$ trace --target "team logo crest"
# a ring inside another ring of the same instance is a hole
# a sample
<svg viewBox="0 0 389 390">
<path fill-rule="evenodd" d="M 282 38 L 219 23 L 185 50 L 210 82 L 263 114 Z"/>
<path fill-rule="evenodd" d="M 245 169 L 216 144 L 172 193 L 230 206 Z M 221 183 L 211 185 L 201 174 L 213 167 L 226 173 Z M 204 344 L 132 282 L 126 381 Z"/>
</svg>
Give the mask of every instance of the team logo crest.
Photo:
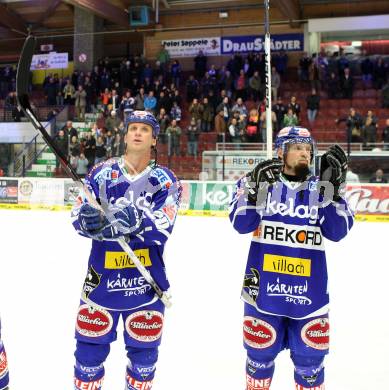
<svg viewBox="0 0 389 390">
<path fill-rule="evenodd" d="M 249 295 L 253 300 L 256 300 L 259 294 L 260 279 L 260 275 L 258 270 L 254 268 L 249 269 L 251 270 L 252 274 L 246 274 L 245 276 L 243 285 L 243 289 L 245 289 Z"/>
</svg>

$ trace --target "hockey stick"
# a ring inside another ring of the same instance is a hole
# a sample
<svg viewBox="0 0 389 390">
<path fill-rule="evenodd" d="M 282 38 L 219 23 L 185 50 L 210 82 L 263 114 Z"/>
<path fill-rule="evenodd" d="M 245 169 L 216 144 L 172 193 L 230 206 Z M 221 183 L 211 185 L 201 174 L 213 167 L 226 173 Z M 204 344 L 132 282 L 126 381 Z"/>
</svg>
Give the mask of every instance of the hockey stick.
<svg viewBox="0 0 389 390">
<path fill-rule="evenodd" d="M 36 42 L 36 38 L 30 35 L 27 38 L 24 44 L 20 58 L 17 71 L 16 84 L 17 99 L 18 103 L 35 128 L 40 132 L 45 142 L 51 148 L 66 172 L 73 180 L 78 187 L 83 190 L 89 202 L 95 207 L 104 212 L 104 211 L 94 198 L 79 176 L 67 160 L 63 153 L 52 139 L 31 109 L 28 92 L 29 76 L 30 68 Z M 152 286 L 159 298 L 167 308 L 171 306 L 170 294 L 162 290 L 155 281 L 149 272 L 137 257 L 123 237 L 116 240 L 122 248 L 133 262 L 138 270 L 148 283 Z"/>
<path fill-rule="evenodd" d="M 265 40 L 264 44 L 265 60 L 265 87 L 266 109 L 266 129 L 267 141 L 266 146 L 267 158 L 270 159 L 272 158 L 272 150 L 273 146 L 272 133 L 272 107 L 271 102 L 272 98 L 271 87 L 271 62 L 270 39 L 270 33 L 269 10 L 269 0 L 264 0 L 264 16 Z"/>
</svg>

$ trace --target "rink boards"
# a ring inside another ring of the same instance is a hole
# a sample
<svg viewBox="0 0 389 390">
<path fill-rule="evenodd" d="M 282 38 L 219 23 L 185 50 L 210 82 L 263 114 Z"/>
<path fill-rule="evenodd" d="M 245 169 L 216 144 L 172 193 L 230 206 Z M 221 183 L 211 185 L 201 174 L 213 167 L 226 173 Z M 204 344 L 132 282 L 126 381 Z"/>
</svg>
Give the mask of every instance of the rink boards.
<svg viewBox="0 0 389 390">
<path fill-rule="evenodd" d="M 75 204 L 79 191 L 71 179 L 23 178 L 0 178 L 0 209 L 13 209 L 50 210 L 54 211 L 61 210 L 69 210 Z M 179 214 L 193 216 L 217 216 L 224 217 L 228 215 L 228 208 L 234 189 L 234 182 L 202 181 L 182 181 L 183 191 Z M 351 207 L 355 212 L 357 221 L 389 222 L 389 184 L 354 184 L 347 186 L 346 197 Z"/>
</svg>

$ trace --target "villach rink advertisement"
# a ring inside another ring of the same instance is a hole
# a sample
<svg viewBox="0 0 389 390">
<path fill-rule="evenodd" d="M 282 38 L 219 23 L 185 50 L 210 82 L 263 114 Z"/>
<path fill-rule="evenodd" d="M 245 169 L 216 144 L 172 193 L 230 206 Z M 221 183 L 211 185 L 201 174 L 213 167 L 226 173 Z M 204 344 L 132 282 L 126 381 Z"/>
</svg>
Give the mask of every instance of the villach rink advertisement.
<svg viewBox="0 0 389 390">
<path fill-rule="evenodd" d="M 79 191 L 76 185 L 69 179 L 25 178 L 0 178 L 0 209 L 39 209 L 60 210 L 68 210 L 75 204 Z M 228 207 L 234 191 L 235 182 L 197 181 L 182 181 L 183 191 L 180 210 L 180 215 L 219 216 L 225 217 L 228 213 Z M 365 221 L 376 221 L 389 222 L 389 184 L 358 184 L 347 186 L 346 197 L 358 220 Z"/>
</svg>

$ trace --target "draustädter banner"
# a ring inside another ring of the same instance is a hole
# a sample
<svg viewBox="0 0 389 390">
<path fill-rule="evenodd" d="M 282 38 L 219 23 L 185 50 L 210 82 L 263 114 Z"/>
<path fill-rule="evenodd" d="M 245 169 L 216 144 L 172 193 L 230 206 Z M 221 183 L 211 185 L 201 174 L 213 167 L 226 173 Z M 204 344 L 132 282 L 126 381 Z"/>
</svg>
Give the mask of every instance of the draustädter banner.
<svg viewBox="0 0 389 390">
<path fill-rule="evenodd" d="M 34 209 L 69 210 L 76 202 L 79 192 L 78 187 L 69 179 L 23 178 L 0 178 L 0 189 L 2 196 L 0 196 L 0 209 Z M 217 216 L 228 216 L 228 209 L 234 190 L 235 182 L 209 181 L 182 181 L 183 191 L 179 215 Z M 347 186 L 346 198 L 356 215 L 356 219 L 360 221 L 376 221 L 389 222 L 389 184 L 355 184 Z"/>
<path fill-rule="evenodd" d="M 264 52 L 264 35 L 252 35 L 248 36 L 237 36 L 221 37 L 221 55 L 230 55 L 235 53 Z M 300 51 L 304 51 L 304 34 L 300 33 L 296 33 L 294 34 L 278 34 L 271 36 L 271 51 L 280 51 L 282 50 L 287 52 Z"/>
</svg>

